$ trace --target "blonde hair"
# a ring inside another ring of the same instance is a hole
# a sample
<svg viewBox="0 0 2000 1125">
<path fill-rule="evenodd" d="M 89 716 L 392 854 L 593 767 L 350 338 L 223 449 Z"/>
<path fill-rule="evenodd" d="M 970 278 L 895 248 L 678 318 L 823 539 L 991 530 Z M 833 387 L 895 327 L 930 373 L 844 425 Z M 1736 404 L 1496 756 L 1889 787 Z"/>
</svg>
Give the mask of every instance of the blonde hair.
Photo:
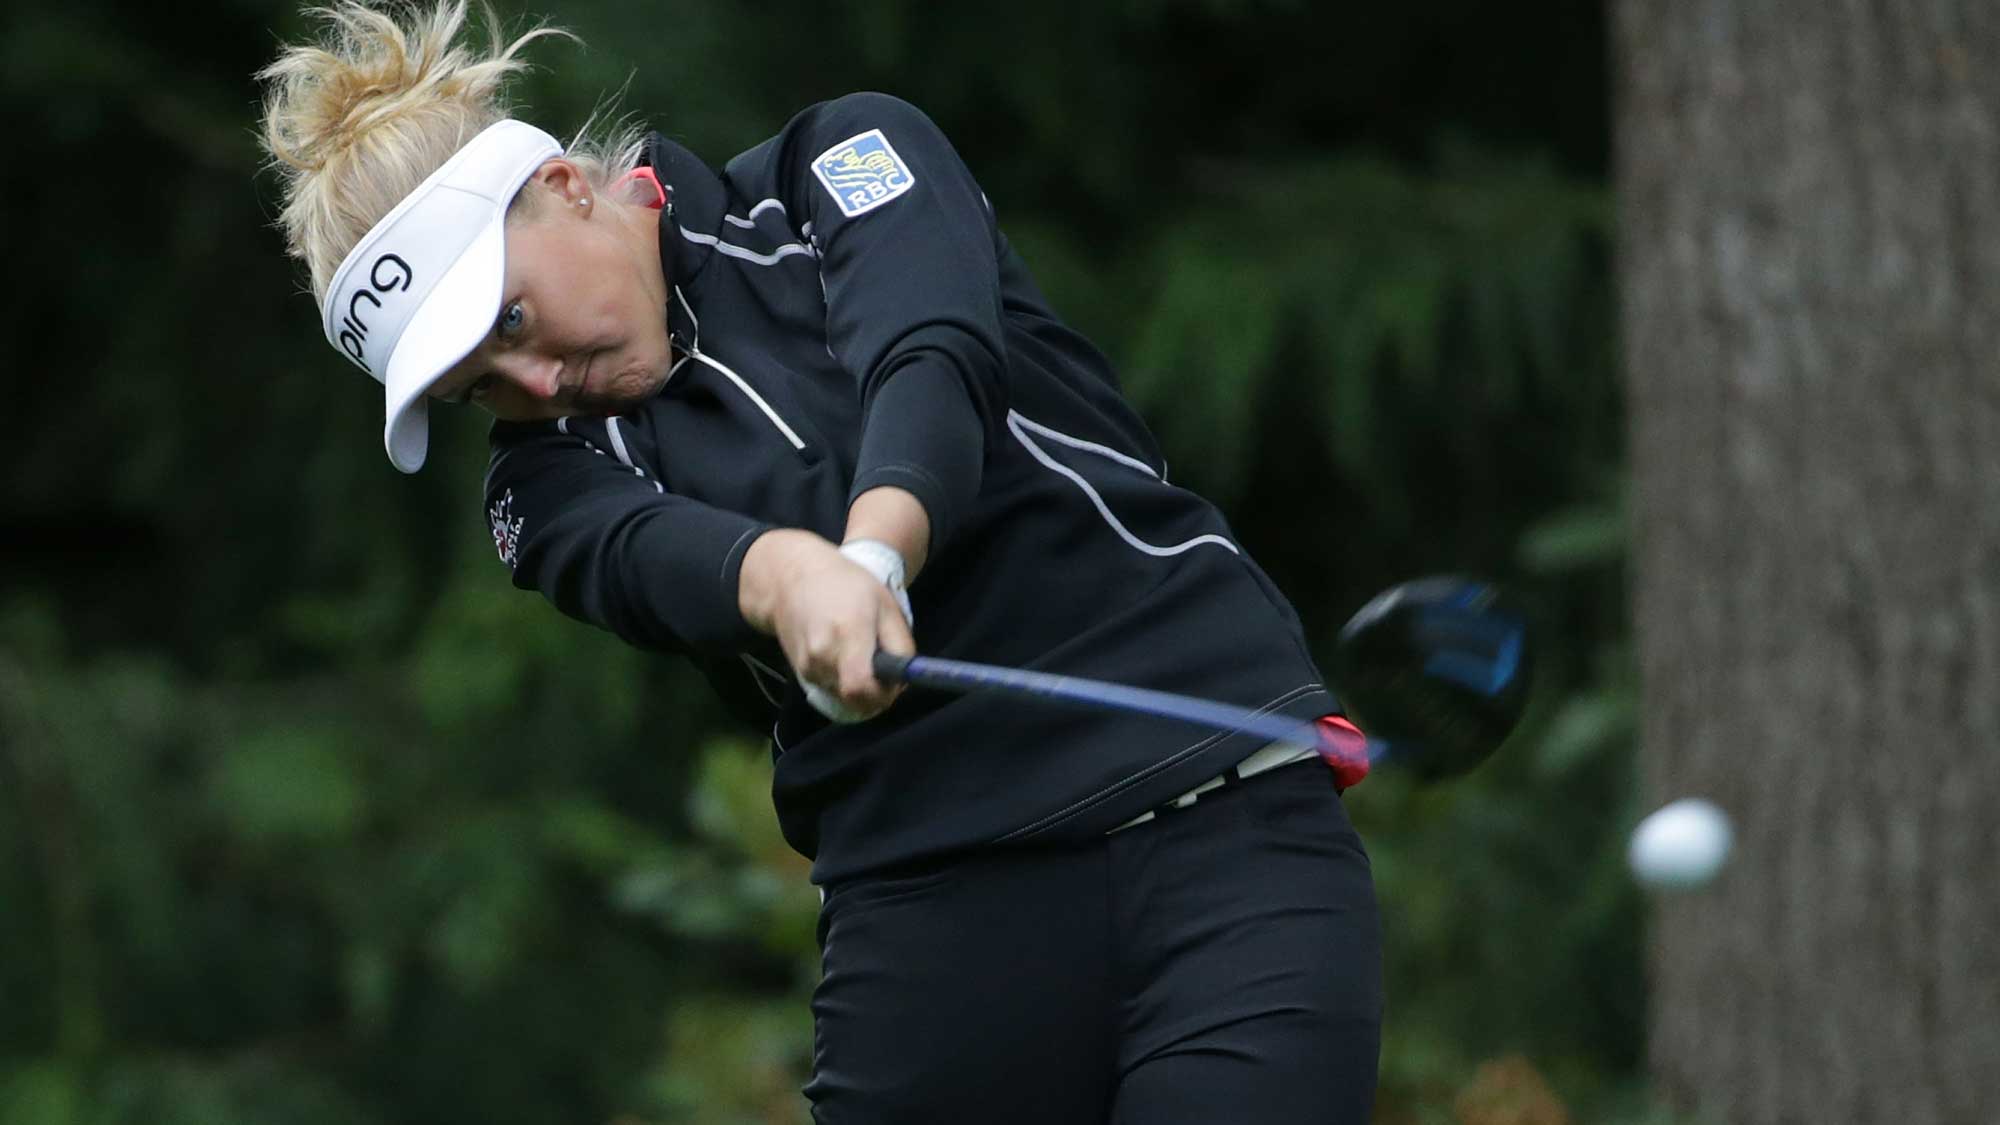
<svg viewBox="0 0 2000 1125">
<path fill-rule="evenodd" d="M 337 7 L 308 9 L 328 26 L 320 43 L 290 46 L 256 76 L 267 83 L 261 142 L 282 179 L 284 204 L 278 221 L 291 255 L 305 261 L 315 299 L 321 301 L 339 263 L 373 225 L 480 131 L 511 114 L 502 89 L 507 79 L 528 67 L 518 54 L 531 42 L 548 35 L 582 41 L 563 29 L 542 25 L 505 43 L 498 20 L 482 3 L 488 34 L 484 50 L 456 42 L 466 24 L 468 0 L 441 0 L 427 10 L 399 5 L 392 13 L 363 0 L 342 0 Z M 611 123 L 602 137 L 589 137 L 603 110 L 588 120 L 566 153 L 598 191 L 613 177 L 636 165 L 644 142 L 641 131 L 623 122 Z"/>
</svg>

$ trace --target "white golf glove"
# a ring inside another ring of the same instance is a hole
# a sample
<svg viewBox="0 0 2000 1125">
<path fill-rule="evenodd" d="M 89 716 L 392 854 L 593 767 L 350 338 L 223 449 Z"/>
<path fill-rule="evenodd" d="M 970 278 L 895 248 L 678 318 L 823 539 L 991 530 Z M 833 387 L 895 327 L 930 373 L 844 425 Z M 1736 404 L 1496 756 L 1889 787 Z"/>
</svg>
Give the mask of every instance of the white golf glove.
<svg viewBox="0 0 2000 1125">
<path fill-rule="evenodd" d="M 891 591 L 908 625 L 914 626 L 913 613 L 906 589 L 906 566 L 901 554 L 885 542 L 872 539 L 858 539 L 843 544 L 838 548 L 840 553 L 873 575 Z M 865 717 L 844 706 L 834 694 L 816 684 L 801 678 L 800 682 L 809 704 L 822 715 L 837 723 L 859 722 Z"/>
</svg>

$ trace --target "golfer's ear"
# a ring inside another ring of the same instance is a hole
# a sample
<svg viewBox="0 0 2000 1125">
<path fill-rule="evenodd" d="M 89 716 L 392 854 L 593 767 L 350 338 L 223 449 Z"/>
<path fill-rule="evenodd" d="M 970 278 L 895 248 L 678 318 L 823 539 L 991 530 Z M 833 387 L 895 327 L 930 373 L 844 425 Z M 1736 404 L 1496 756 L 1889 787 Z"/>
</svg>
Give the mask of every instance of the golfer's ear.
<svg viewBox="0 0 2000 1125">
<path fill-rule="evenodd" d="M 557 157 L 544 162 L 530 178 L 530 183 L 552 192 L 560 203 L 571 206 L 590 196 L 590 188 L 580 169 L 568 159 Z"/>
</svg>

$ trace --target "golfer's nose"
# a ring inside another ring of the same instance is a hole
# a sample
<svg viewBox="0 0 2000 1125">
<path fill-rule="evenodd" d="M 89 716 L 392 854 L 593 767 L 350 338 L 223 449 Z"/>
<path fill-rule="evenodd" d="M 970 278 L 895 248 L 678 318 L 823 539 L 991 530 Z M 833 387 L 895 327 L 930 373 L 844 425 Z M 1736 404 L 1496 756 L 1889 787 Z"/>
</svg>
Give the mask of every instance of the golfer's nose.
<svg viewBox="0 0 2000 1125">
<path fill-rule="evenodd" d="M 512 352 L 497 358 L 495 366 L 502 377 L 525 394 L 537 400 L 549 400 L 559 391 L 562 362 L 559 357 L 518 352 Z"/>
</svg>

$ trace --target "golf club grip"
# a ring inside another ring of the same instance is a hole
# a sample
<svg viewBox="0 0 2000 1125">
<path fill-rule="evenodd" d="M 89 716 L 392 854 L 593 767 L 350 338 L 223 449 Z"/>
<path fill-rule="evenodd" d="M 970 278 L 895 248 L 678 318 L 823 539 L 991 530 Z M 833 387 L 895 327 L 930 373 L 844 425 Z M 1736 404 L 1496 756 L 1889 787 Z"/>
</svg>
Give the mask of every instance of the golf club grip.
<svg viewBox="0 0 2000 1125">
<path fill-rule="evenodd" d="M 988 690 L 1046 698 L 1184 721 L 1216 730 L 1245 733 L 1271 741 L 1291 741 L 1316 746 L 1311 722 L 1176 694 L 1075 677 L 931 657 L 906 657 L 878 651 L 872 661 L 877 680 L 962 692 Z"/>
<path fill-rule="evenodd" d="M 904 656 L 877 649 L 872 658 L 872 669 L 875 679 L 884 685 L 908 683 L 907 668 L 914 657 Z"/>
</svg>

